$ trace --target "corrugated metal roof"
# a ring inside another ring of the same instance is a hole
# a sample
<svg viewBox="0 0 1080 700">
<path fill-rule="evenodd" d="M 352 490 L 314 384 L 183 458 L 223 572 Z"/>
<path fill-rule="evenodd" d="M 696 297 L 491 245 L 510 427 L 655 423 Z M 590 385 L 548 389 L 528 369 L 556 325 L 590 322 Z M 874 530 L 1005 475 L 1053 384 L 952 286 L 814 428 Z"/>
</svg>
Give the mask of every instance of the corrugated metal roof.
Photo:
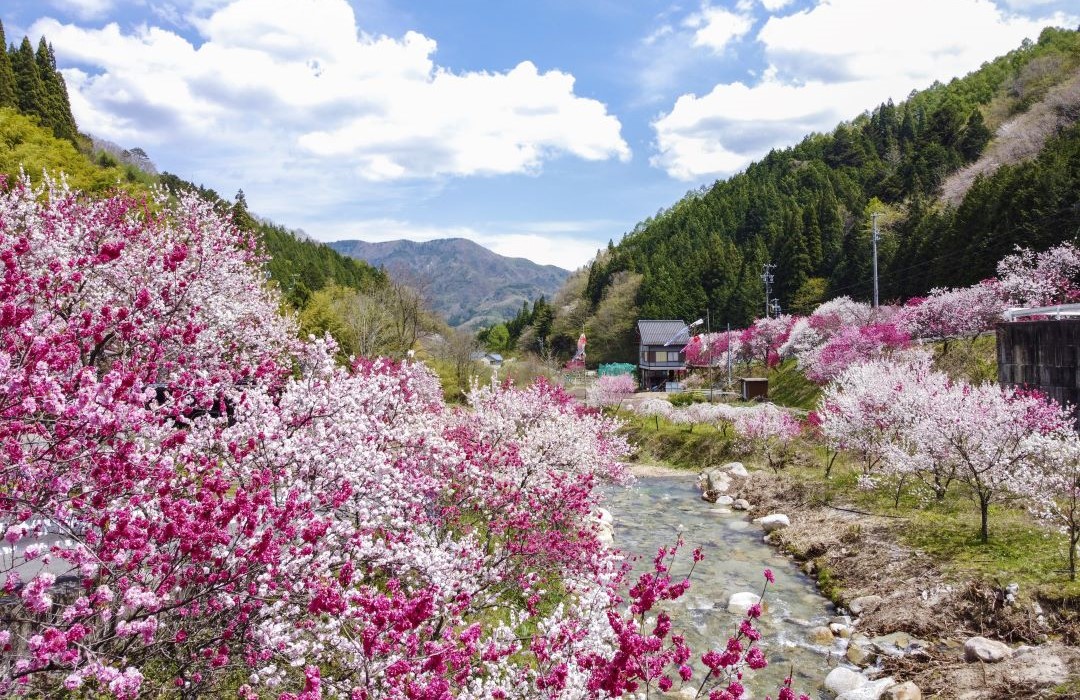
<svg viewBox="0 0 1080 700">
<path fill-rule="evenodd" d="M 637 326 L 642 345 L 662 345 L 670 340 L 670 345 L 685 345 L 689 340 L 689 331 L 686 323 L 682 320 L 639 320 Z"/>
</svg>

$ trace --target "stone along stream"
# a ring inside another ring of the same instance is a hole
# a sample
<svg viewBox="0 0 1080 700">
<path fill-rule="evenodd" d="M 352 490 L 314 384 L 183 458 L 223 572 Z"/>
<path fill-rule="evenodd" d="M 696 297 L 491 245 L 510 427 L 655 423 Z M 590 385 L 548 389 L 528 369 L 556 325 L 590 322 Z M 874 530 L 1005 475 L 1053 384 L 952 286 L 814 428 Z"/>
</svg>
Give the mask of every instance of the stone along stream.
<svg viewBox="0 0 1080 700">
<path fill-rule="evenodd" d="M 762 527 L 748 521 L 744 512 L 734 512 L 701 500 L 695 474 L 675 474 L 659 476 L 639 476 L 634 487 L 610 489 L 603 505 L 614 515 L 615 547 L 640 558 L 634 563 L 633 579 L 650 568 L 658 547 L 672 545 L 681 530 L 686 543 L 673 568 L 676 577 L 686 572 L 691 563 L 691 550 L 700 546 L 706 558 L 695 569 L 688 593 L 667 606 L 673 619 L 673 630 L 684 633 L 694 653 L 694 688 L 704 676 L 700 656 L 709 648 L 722 648 L 743 617 L 726 610 L 730 595 L 743 591 L 760 594 L 766 567 L 773 570 L 777 581 L 770 585 L 765 597 L 766 611 L 756 626 L 762 633 L 761 646 L 770 664 L 765 670 L 747 672 L 745 682 L 751 698 L 776 697 L 779 684 L 793 670 L 794 690 L 814 698 L 833 697 L 822 689 L 822 679 L 845 653 L 838 645 L 815 645 L 807 639 L 811 627 L 826 625 L 836 613 L 832 604 L 817 592 L 814 582 L 789 560 L 763 541 Z"/>
</svg>

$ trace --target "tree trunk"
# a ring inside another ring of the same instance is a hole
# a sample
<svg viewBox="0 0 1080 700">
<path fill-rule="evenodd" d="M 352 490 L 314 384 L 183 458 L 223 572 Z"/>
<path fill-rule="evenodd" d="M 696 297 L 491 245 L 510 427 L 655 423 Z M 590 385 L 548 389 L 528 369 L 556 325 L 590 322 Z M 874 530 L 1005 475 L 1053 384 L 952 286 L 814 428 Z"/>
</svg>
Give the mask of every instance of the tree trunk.
<svg viewBox="0 0 1080 700">
<path fill-rule="evenodd" d="M 1076 581 L 1076 550 L 1078 542 L 1080 542 L 1080 525 L 1071 525 L 1069 533 L 1070 544 L 1069 553 L 1069 563 L 1070 581 Z"/>
<path fill-rule="evenodd" d="M 988 510 L 990 499 L 990 494 L 985 494 L 981 491 L 979 494 L 981 521 L 981 529 L 980 534 L 981 542 L 985 544 L 988 542 Z"/>
</svg>

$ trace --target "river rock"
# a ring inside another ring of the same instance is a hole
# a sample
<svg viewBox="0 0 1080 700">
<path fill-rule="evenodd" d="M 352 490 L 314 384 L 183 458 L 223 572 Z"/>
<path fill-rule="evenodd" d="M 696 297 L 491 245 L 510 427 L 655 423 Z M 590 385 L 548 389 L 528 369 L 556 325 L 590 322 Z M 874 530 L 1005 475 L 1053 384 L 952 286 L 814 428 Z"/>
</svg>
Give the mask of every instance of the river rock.
<svg viewBox="0 0 1080 700">
<path fill-rule="evenodd" d="M 733 501 L 732 506 L 734 510 L 742 511 L 746 511 L 750 509 L 750 505 L 748 501 L 742 498 L 738 498 Z"/>
<path fill-rule="evenodd" d="M 876 651 L 883 655 L 895 657 L 902 656 L 909 652 L 929 646 L 927 642 L 912 637 L 906 633 L 901 631 L 874 638 L 872 644 Z"/>
<path fill-rule="evenodd" d="M 853 631 L 851 627 L 847 625 L 836 623 L 829 623 L 828 628 L 834 636 L 846 639 L 852 637 Z"/>
<path fill-rule="evenodd" d="M 1012 656 L 1013 650 L 1007 645 L 998 641 L 978 636 L 968 639 L 964 644 L 964 656 L 966 661 L 971 662 L 981 661 L 985 663 L 996 663 Z"/>
<path fill-rule="evenodd" d="M 895 680 L 889 676 L 875 681 L 870 681 L 859 687 L 840 694 L 837 696 L 836 700 L 879 700 L 888 687 L 895 685 Z"/>
<path fill-rule="evenodd" d="M 807 638 L 810 643 L 822 646 L 829 646 L 833 644 L 834 640 L 833 634 L 829 627 L 821 626 L 811 627 L 807 632 Z"/>
<path fill-rule="evenodd" d="M 841 667 L 836 667 L 829 672 L 825 678 L 824 685 L 826 689 L 837 695 L 854 690 L 866 684 L 868 680 L 864 676 L 857 672 L 847 668 Z"/>
<path fill-rule="evenodd" d="M 876 654 L 869 639 L 864 634 L 854 634 L 851 638 L 845 654 L 848 661 L 858 666 L 863 667 L 873 663 L 876 658 Z"/>
<path fill-rule="evenodd" d="M 749 474 L 744 465 L 740 462 L 731 462 L 724 465 L 723 468 L 730 474 L 736 477 L 745 478 L 749 476 Z"/>
<path fill-rule="evenodd" d="M 734 502 L 734 498 L 728 495 L 719 495 L 715 502 L 717 505 L 726 506 L 731 506 Z"/>
<path fill-rule="evenodd" d="M 607 524 L 613 527 L 613 517 L 612 513 L 608 510 L 601 507 L 597 509 L 596 517 L 598 521 L 603 524 Z"/>
<path fill-rule="evenodd" d="M 856 615 L 860 615 L 866 612 L 871 612 L 877 608 L 882 602 L 881 596 L 875 595 L 859 596 L 847 604 L 851 612 Z"/>
<path fill-rule="evenodd" d="M 727 605 L 727 611 L 734 614 L 745 615 L 750 607 L 761 602 L 761 598 L 758 594 L 750 592 L 738 592 L 731 595 Z"/>
<path fill-rule="evenodd" d="M 760 523 L 766 533 L 770 533 L 787 527 L 791 524 L 787 515 L 780 513 L 776 514 L 771 514 L 761 518 Z"/>
<path fill-rule="evenodd" d="M 731 483 L 728 473 L 719 468 L 715 468 L 699 474 L 699 487 L 701 491 L 702 498 L 709 502 L 716 502 L 717 498 L 725 493 L 729 490 Z"/>
<path fill-rule="evenodd" d="M 908 681 L 887 688 L 881 696 L 882 700 L 922 700 L 922 694 L 920 689 L 914 682 Z"/>
</svg>

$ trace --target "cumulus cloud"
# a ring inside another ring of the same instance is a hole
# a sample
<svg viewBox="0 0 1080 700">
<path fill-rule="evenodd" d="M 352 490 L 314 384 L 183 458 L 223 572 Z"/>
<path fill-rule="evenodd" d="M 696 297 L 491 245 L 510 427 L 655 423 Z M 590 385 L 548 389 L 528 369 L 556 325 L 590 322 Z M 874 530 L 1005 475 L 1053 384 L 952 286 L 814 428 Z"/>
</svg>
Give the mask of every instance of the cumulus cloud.
<svg viewBox="0 0 1080 700">
<path fill-rule="evenodd" d="M 757 35 L 769 68 L 752 84 L 737 82 L 718 84 L 705 95 L 681 95 L 671 110 L 653 121 L 657 152 L 650 161 L 673 177 L 686 180 L 733 174 L 773 148 L 791 145 L 811 131 L 824 131 L 889 98 L 901 100 L 911 91 L 973 71 L 985 61 L 1017 47 L 1025 37 L 1035 39 L 1044 26 L 1075 24 L 1076 19 L 1057 14 L 1033 20 L 1008 13 L 988 0 L 893 0 L 871 3 L 864 0 L 822 0 L 814 8 L 769 19 Z"/>
<path fill-rule="evenodd" d="M 699 13 L 690 16 L 686 21 L 685 25 L 694 30 L 693 37 L 693 45 L 699 47 L 705 47 L 715 52 L 722 52 L 729 43 L 746 35 L 752 27 L 752 16 L 731 12 L 723 8 L 704 5 Z"/>
<path fill-rule="evenodd" d="M 224 152 L 245 183 L 260 179 L 262 167 L 296 168 L 300 174 L 332 170 L 344 179 L 374 181 L 461 175 L 537 172 L 546 160 L 566 154 L 588 160 L 627 159 L 631 156 L 618 120 L 600 102 L 575 95 L 573 75 L 556 70 L 542 71 L 527 61 L 506 72 L 456 72 L 435 63 L 436 41 L 413 31 L 400 37 L 372 36 L 359 30 L 352 8 L 343 0 L 238 0 L 186 18 L 203 39 L 198 46 L 164 28 L 142 26 L 128 33 L 115 24 L 92 30 L 47 19 L 36 22 L 32 32 L 48 35 L 63 63 L 77 67 L 65 71 L 80 128 L 118 143 L 149 145 L 183 142 L 190 146 L 192 160 L 202 153 L 215 162 Z"/>
</svg>

